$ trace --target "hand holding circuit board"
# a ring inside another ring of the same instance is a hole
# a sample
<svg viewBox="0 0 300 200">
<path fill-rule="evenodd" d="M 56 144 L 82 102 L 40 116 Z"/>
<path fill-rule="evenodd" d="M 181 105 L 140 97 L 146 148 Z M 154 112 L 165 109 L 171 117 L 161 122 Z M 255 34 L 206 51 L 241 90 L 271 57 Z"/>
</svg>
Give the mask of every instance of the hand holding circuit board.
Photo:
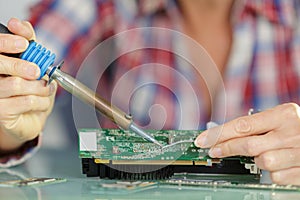
<svg viewBox="0 0 300 200">
<path fill-rule="evenodd" d="M 241 117 L 231 121 L 221 126 L 215 127 L 206 131 L 199 135 L 195 141 L 195 145 L 202 148 L 210 148 L 209 155 L 214 158 L 221 158 L 238 155 L 249 156 L 255 157 L 255 162 L 260 169 L 271 171 L 271 177 L 273 182 L 279 184 L 291 184 L 300 185 L 300 147 L 299 136 L 300 125 L 299 121 L 300 115 L 300 110 L 298 104 L 289 103 L 277 106 L 273 108 L 253 115 Z"/>
</svg>

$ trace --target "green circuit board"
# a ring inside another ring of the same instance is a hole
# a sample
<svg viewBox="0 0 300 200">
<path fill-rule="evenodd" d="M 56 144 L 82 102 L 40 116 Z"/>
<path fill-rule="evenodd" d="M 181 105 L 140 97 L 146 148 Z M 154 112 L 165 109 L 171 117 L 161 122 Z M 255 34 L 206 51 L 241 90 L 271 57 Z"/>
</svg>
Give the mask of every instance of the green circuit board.
<svg viewBox="0 0 300 200">
<path fill-rule="evenodd" d="M 158 164 L 166 162 L 176 161 L 178 165 L 179 163 L 187 164 L 191 163 L 202 165 L 209 165 L 220 162 L 220 159 L 211 159 L 208 155 L 208 149 L 202 149 L 195 146 L 193 140 L 202 132 L 197 130 L 152 130 L 146 131 L 149 133 L 165 147 L 162 148 L 145 140 L 131 131 L 126 131 L 118 129 L 78 129 L 79 137 L 79 154 L 81 158 L 96 158 L 101 159 L 101 162 L 106 160 L 123 161 L 129 160 L 132 161 L 157 161 Z M 250 162 L 250 160 L 246 158 L 237 158 L 244 162 Z"/>
<path fill-rule="evenodd" d="M 134 188 L 139 189 L 147 187 L 151 188 L 155 186 L 159 187 L 187 189 L 209 188 L 252 189 L 256 190 L 283 191 L 300 191 L 299 187 L 289 185 L 285 186 L 273 184 L 259 184 L 259 169 L 255 170 L 255 165 L 252 158 L 239 156 L 220 159 L 213 159 L 208 156 L 208 149 L 203 149 L 199 148 L 194 145 L 194 139 L 202 132 L 195 130 L 150 130 L 146 131 L 162 144 L 164 148 L 158 146 L 145 140 L 131 131 L 126 131 L 118 129 L 79 129 L 79 155 L 82 160 L 82 165 L 83 173 L 89 176 L 98 176 L 101 178 L 107 178 L 113 183 L 103 184 L 97 188 L 96 192 L 107 191 L 107 188 L 111 188 L 114 193 L 118 190 L 126 190 Z M 242 172 L 235 164 L 237 163 L 246 169 L 246 173 Z M 164 167 L 154 168 L 146 168 L 153 165 L 165 165 Z M 216 170 L 218 168 L 225 171 L 215 172 L 212 173 L 207 170 Z M 169 167 L 173 165 L 172 172 L 168 171 Z M 228 166 L 221 164 L 229 163 Z M 125 183 L 116 180 L 126 181 Z M 139 181 L 137 182 L 127 182 L 130 181 Z M 206 172 L 201 171 L 206 169 Z M 143 181 L 146 181 L 145 185 Z"/>
</svg>

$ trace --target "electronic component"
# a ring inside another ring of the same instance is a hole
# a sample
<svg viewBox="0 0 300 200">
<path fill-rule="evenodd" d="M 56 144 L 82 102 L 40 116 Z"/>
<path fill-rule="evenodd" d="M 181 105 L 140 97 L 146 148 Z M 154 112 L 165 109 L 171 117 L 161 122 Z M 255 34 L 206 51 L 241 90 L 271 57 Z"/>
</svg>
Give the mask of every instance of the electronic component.
<svg viewBox="0 0 300 200">
<path fill-rule="evenodd" d="M 37 186 L 41 185 L 57 183 L 64 182 L 67 180 L 63 178 L 24 178 L 26 179 L 10 180 L 0 181 L 0 187 L 15 187 L 32 186 Z"/>
<path fill-rule="evenodd" d="M 287 185 L 265 184 L 259 184 L 259 178 L 250 174 L 198 174 L 176 173 L 170 178 L 165 180 L 147 181 L 131 181 L 103 179 L 98 181 L 94 179 L 86 181 L 83 185 L 83 189 L 86 193 L 91 194 L 103 194 L 116 195 L 134 193 L 147 190 L 158 191 L 163 191 L 167 189 L 180 190 L 200 190 L 202 191 L 206 189 L 209 191 L 227 191 L 225 189 L 229 189 L 236 190 L 243 189 L 255 191 L 260 194 L 264 191 L 269 191 L 300 192 L 300 186 Z"/>
<path fill-rule="evenodd" d="M 182 173 L 180 174 L 175 174 L 174 176 L 167 180 L 162 181 L 162 185 L 165 185 L 166 187 L 173 186 L 179 189 L 183 187 L 196 187 L 219 188 L 242 189 L 268 190 L 272 190 L 277 191 L 279 190 L 284 191 L 300 191 L 300 186 L 287 185 L 267 184 L 260 184 L 258 178 L 252 175 L 242 175 L 226 174 L 228 175 L 220 174 L 215 175 L 203 174 L 188 174 Z"/>
<path fill-rule="evenodd" d="M 117 181 L 113 183 L 105 183 L 99 184 L 104 188 L 112 188 L 117 189 L 117 188 L 132 190 L 130 189 L 134 189 L 138 187 L 144 187 L 151 186 L 156 184 L 156 182 L 150 182 L 134 181 Z"/>
<path fill-rule="evenodd" d="M 93 194 L 100 195 L 98 194 L 109 195 L 124 195 L 136 193 L 147 190 L 156 189 L 158 186 L 159 182 L 155 181 L 130 181 L 114 180 L 104 179 L 102 180 L 92 181 L 88 181 L 84 182 L 83 187 L 82 186 L 84 192 L 88 194 Z"/>
<path fill-rule="evenodd" d="M 150 130 L 146 132 L 165 146 L 162 148 L 139 137 L 133 131 L 126 131 L 118 129 L 78 129 L 79 137 L 79 155 L 82 160 L 82 165 L 83 173 L 89 176 L 99 176 L 102 178 L 113 178 L 133 180 L 148 180 L 165 179 L 170 177 L 175 173 L 187 172 L 188 173 L 223 173 L 250 174 L 250 170 L 245 168 L 245 165 L 253 164 L 253 159 L 246 157 L 233 157 L 222 159 L 213 159 L 208 156 L 208 149 L 202 149 L 194 146 L 193 140 L 202 132 L 197 130 Z M 254 173 L 258 173 L 258 171 L 251 170 Z"/>
</svg>

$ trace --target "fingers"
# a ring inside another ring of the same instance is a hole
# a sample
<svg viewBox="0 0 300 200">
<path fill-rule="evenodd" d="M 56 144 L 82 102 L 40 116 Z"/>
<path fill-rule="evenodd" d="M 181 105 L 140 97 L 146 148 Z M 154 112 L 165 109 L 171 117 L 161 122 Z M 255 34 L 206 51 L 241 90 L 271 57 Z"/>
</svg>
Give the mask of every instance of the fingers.
<svg viewBox="0 0 300 200">
<path fill-rule="evenodd" d="M 25 82 L 29 88 L 32 87 L 32 89 L 23 89 L 26 91 L 18 90 L 14 90 L 23 93 L 40 93 L 37 95 L 46 95 L 44 96 L 39 96 L 31 94 L 27 95 L 14 96 L 6 98 L 0 98 L 0 125 L 2 130 L 10 135 L 14 135 L 14 138 L 18 138 L 18 141 L 27 141 L 36 137 L 40 132 L 44 126 L 44 124 L 53 107 L 55 95 L 57 85 L 54 80 L 49 86 L 45 86 L 46 82 L 45 80 L 35 81 L 27 81 L 23 79 L 19 78 L 20 80 Z M 17 78 L 15 77 L 5 77 L 8 78 Z"/>
<path fill-rule="evenodd" d="M 283 128 L 281 127 L 290 128 L 287 126 L 292 126 L 291 129 L 296 125 L 298 129 L 300 125 L 299 121 L 300 117 L 299 107 L 297 104 L 289 103 L 280 105 L 272 109 L 249 116 L 240 117 L 225 124 L 224 125 L 212 128 L 205 131 L 198 136 L 195 141 L 195 145 L 202 148 L 207 148 L 231 139 L 236 138 L 247 137 L 253 135 L 258 135 L 266 133 L 275 130 L 279 130 Z M 282 134 L 290 134 L 286 132 Z"/>
<path fill-rule="evenodd" d="M 213 146 L 217 143 L 221 143 L 225 141 L 233 138 L 237 138 L 249 136 L 255 134 L 261 134 L 274 129 L 274 121 L 266 122 L 265 118 L 271 119 L 267 115 L 273 115 L 271 111 L 267 111 L 263 113 L 258 113 L 254 115 L 241 117 L 227 123 L 223 125 L 209 129 L 205 131 L 196 138 L 195 144 L 200 147 L 205 148 Z"/>
<path fill-rule="evenodd" d="M 240 117 L 227 123 L 222 126 L 215 127 L 201 133 L 195 140 L 195 145 L 202 148 L 206 148 L 211 147 L 209 154 L 212 157 L 216 157 L 220 158 L 239 155 L 244 156 L 255 156 L 255 161 L 259 168 L 271 171 L 271 177 L 274 183 L 283 184 L 293 184 L 300 185 L 300 136 L 299 132 L 300 128 L 300 109 L 298 105 L 294 103 L 287 103 L 275 107 L 266 111 L 249 116 Z"/>
<path fill-rule="evenodd" d="M 55 91 L 55 86 L 53 82 L 49 85 L 47 85 L 47 81 L 43 80 L 28 80 L 17 77 L 9 76 L 11 77 L 0 78 L 0 98 L 6 98 L 16 96 L 27 95 L 48 96 L 52 95 Z"/>
<path fill-rule="evenodd" d="M 15 34 L 18 35 L 25 37 L 28 40 L 35 40 L 35 33 L 33 28 L 31 24 L 27 21 L 20 21 L 20 20 L 15 18 L 11 18 L 8 23 L 7 26 L 10 31 Z"/>
<path fill-rule="evenodd" d="M 20 96 L 3 99 L 0 99 L 0 119 L 9 119 L 10 117 L 14 117 L 21 114 L 28 112 L 35 111 L 47 111 L 51 105 L 51 101 L 50 97 L 43 97 L 31 95 L 26 95 L 28 96 Z"/>
<path fill-rule="evenodd" d="M 300 185 L 300 167 L 294 167 L 296 168 L 291 168 L 274 172 L 271 172 L 270 177 L 271 175 L 272 182 L 277 184 L 284 185 Z"/>
<path fill-rule="evenodd" d="M 25 21 L 21 22 L 21 21 L 15 18 L 12 18 L 8 23 L 8 28 L 13 34 L 0 34 L 0 52 L 5 53 L 18 53 L 22 52 L 26 50 L 29 44 L 28 40 L 32 40 L 36 38 L 35 37 L 34 31 L 30 23 Z"/>
<path fill-rule="evenodd" d="M 53 80 L 50 85 L 51 89 L 49 90 L 51 90 L 50 94 L 51 92 L 50 100 L 51 104 L 50 107 L 47 112 L 47 115 L 50 114 L 54 105 L 56 92 L 57 90 L 57 82 L 54 80 Z"/>
<path fill-rule="evenodd" d="M 1 123 L 1 129 L 7 133 L 11 134 L 12 135 L 17 138 L 18 138 L 19 141 L 27 141 L 33 139 L 41 132 L 45 122 L 47 116 L 46 112 L 29 112 L 24 114 L 16 116 L 17 117 L 13 120 L 2 120 Z"/>
<path fill-rule="evenodd" d="M 40 75 L 40 70 L 38 66 L 33 63 L 22 60 L 17 58 L 13 58 L 1 55 L 0 56 L 0 74 L 10 75 L 14 76 L 18 76 L 23 78 L 32 80 L 37 79 Z"/>
<path fill-rule="evenodd" d="M 234 140 L 230 140 L 228 141 L 215 146 L 209 150 L 209 156 L 213 158 L 217 157 L 219 158 L 232 156 L 239 155 L 249 156 L 253 156 L 257 155 L 257 151 L 259 151 L 254 147 L 258 146 L 254 141 L 258 140 L 259 141 L 257 138 L 251 137 L 246 137 L 244 138 L 239 138 Z"/>
<path fill-rule="evenodd" d="M 240 155 L 245 156 L 257 156 L 265 152 L 274 150 L 279 149 L 286 149 L 300 147 L 299 141 L 300 139 L 299 134 L 291 135 L 287 138 L 285 138 L 285 135 L 280 132 L 272 131 L 267 134 L 255 136 L 250 136 L 241 138 L 237 138 L 229 140 L 214 146 L 210 149 L 209 154 L 212 157 L 224 157 Z"/>
<path fill-rule="evenodd" d="M 22 52 L 26 50 L 29 44 L 28 40 L 23 37 L 17 35 L 7 34 L 0 34 L 0 52 L 5 53 L 18 53 Z"/>
<path fill-rule="evenodd" d="M 257 166 L 261 169 L 267 170 L 270 171 L 277 171 L 295 167 L 300 167 L 300 148 L 291 148 L 289 149 L 284 149 L 269 151 L 262 154 L 256 157 L 255 158 L 255 162 Z"/>
<path fill-rule="evenodd" d="M 28 22 L 17 20 L 19 19 L 12 18 L 8 23 L 8 29 L 16 35 L 10 34 L 0 34 L 0 53 L 19 53 L 25 51 L 29 44 L 28 40 L 31 40 L 35 38 L 34 31 L 30 23 Z M 37 79 L 40 75 L 40 68 L 33 63 L 21 60 L 22 59 L 13 58 L 2 55 L 0 55 L 0 74 L 10 75 L 17 76 L 28 79 Z"/>
</svg>

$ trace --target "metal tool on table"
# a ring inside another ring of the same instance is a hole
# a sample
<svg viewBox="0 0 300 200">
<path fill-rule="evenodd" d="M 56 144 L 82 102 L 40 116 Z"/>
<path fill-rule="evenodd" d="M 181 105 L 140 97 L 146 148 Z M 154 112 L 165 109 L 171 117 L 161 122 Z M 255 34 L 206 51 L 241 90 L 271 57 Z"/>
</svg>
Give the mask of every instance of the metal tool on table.
<svg viewBox="0 0 300 200">
<path fill-rule="evenodd" d="M 121 128 L 125 130 L 131 130 L 145 139 L 157 145 L 162 146 L 155 138 L 148 134 L 137 126 L 133 121 L 132 117 L 124 112 L 101 97 L 94 92 L 86 86 L 71 76 L 64 72 L 60 70 L 63 63 L 62 62 L 56 66 L 53 65 L 56 55 L 48 50 L 44 47 L 34 41 L 30 41 L 28 48 L 24 52 L 20 54 L 11 54 L 11 56 L 18 57 L 24 60 L 32 62 L 36 64 L 40 67 L 41 74 L 38 79 L 41 79 L 46 73 L 49 77 L 49 83 L 52 80 L 56 80 L 60 86 L 83 102 L 95 107 L 97 111 L 105 116 L 116 124 Z M 0 33 L 12 34 L 7 28 L 7 27 L 0 23 Z"/>
</svg>

